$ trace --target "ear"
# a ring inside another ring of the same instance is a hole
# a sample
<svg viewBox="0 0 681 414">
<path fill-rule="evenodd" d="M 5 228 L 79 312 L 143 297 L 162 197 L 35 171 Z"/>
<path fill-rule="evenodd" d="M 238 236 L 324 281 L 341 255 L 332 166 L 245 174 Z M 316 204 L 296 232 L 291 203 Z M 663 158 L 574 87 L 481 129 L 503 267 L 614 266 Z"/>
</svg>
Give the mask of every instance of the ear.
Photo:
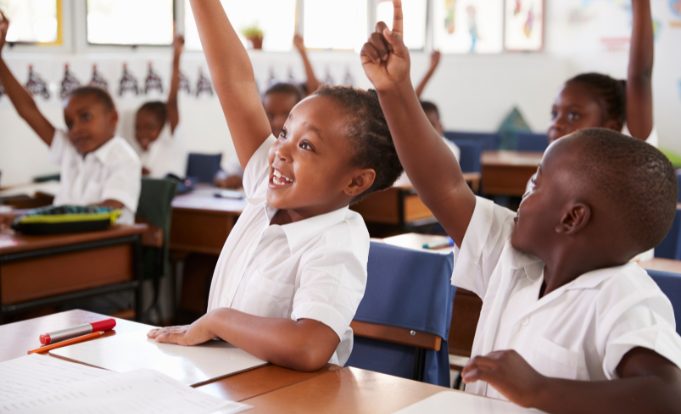
<svg viewBox="0 0 681 414">
<path fill-rule="evenodd" d="M 559 233 L 569 235 L 574 235 L 586 227 L 591 222 L 591 208 L 589 205 L 582 203 L 575 203 L 569 207 L 567 211 L 563 215 L 559 224 L 555 228 L 556 232 Z"/>
<path fill-rule="evenodd" d="M 113 109 L 112 109 L 110 114 L 112 125 L 116 128 L 119 117 L 117 110 Z"/>
<path fill-rule="evenodd" d="M 374 182 L 376 177 L 376 173 L 374 169 L 368 168 L 358 170 L 353 174 L 350 181 L 343 190 L 345 194 L 351 197 L 355 197 L 361 194 L 371 187 Z"/>
</svg>

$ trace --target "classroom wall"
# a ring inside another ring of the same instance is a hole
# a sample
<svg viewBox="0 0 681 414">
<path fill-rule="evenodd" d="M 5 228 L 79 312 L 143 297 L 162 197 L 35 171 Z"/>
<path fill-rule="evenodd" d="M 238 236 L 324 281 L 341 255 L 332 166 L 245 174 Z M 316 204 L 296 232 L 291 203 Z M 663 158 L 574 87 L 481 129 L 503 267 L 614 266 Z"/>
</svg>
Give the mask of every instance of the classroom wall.
<svg viewBox="0 0 681 414">
<path fill-rule="evenodd" d="M 626 75 L 629 22 L 625 2 L 601 0 L 547 0 L 545 48 L 542 53 L 510 53 L 491 55 L 445 55 L 423 98 L 437 102 L 441 109 L 444 124 L 448 129 L 493 131 L 513 106 L 518 106 L 533 130 L 544 131 L 548 127 L 550 106 L 563 81 L 570 76 L 585 70 L 603 71 L 619 78 Z M 23 83 L 27 78 L 27 66 L 32 63 L 36 71 L 48 81 L 52 97 L 47 100 L 36 96 L 39 107 L 55 125 L 62 126 L 61 100 L 57 97 L 64 64 L 68 62 L 80 82 L 89 81 L 92 63 L 97 63 L 113 90 L 117 89 L 124 61 L 142 84 L 146 75 L 148 62 L 152 61 L 167 88 L 171 51 L 149 52 L 123 49 L 118 53 L 78 54 L 43 53 L 7 50 L 4 54 L 11 69 Z M 681 152 L 681 141 L 677 137 L 681 130 L 681 57 L 677 49 L 681 41 L 681 16 L 677 17 L 668 0 L 653 0 L 653 13 L 658 27 L 654 78 L 655 116 L 661 146 Z M 34 176 L 58 171 L 48 158 L 46 147 L 16 114 L 7 97 L 0 98 L 0 154 L 1 186 L 28 182 Z M 190 96 L 180 92 L 180 110 L 188 147 L 197 152 L 223 152 L 225 161 L 236 159 L 216 96 Z M 321 79 L 341 83 L 351 81 L 355 86 L 368 87 L 356 52 L 313 52 L 309 55 Z M 259 85 L 263 89 L 271 79 L 302 81 L 302 67 L 295 53 L 252 52 L 251 56 Z M 148 99 L 165 99 L 161 94 L 133 97 L 128 94 L 121 97 L 114 93 L 121 116 L 119 134 L 132 137 L 132 116 L 139 104 Z M 199 68 L 208 74 L 204 58 L 199 52 L 184 52 L 182 69 L 195 89 Z M 428 52 L 413 52 L 412 57 L 412 77 L 416 83 L 429 62 Z"/>
</svg>

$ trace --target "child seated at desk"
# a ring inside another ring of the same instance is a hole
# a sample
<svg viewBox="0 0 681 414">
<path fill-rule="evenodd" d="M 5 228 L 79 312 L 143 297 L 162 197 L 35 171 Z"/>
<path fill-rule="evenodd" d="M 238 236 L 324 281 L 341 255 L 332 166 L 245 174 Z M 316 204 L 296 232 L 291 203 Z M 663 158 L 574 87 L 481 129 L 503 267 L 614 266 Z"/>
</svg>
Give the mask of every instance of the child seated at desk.
<svg viewBox="0 0 681 414">
<path fill-rule="evenodd" d="M 676 202 L 676 182 L 672 166 L 658 150 L 638 140 L 604 129 L 584 129 L 553 143 L 545 153 L 533 188 L 524 196 L 517 214 L 481 198 L 476 198 L 463 179 L 460 168 L 428 122 L 409 79 L 409 53 L 402 40 L 403 26 L 401 1 L 393 0 L 395 14 L 392 31 L 381 21 L 360 54 L 364 70 L 377 91 L 399 155 L 420 196 L 460 248 L 452 283 L 474 292 L 484 299 L 470 360 L 462 372 L 467 391 L 494 397 L 504 397 L 521 405 L 552 412 L 647 413 L 680 411 L 678 392 L 681 387 L 681 339 L 675 331 L 674 314 L 668 299 L 640 266 L 628 262 L 634 255 L 655 245 L 664 237 L 674 218 Z"/>
<path fill-rule="evenodd" d="M 259 97 L 248 55 L 230 24 L 219 1 L 196 0 L 191 4 L 213 79 L 241 164 L 245 166 L 244 185 L 247 203 L 224 246 L 216 267 L 210 291 L 207 314 L 188 326 L 164 328 L 150 331 L 149 336 L 157 341 L 193 345 L 220 338 L 272 363 L 300 370 L 317 370 L 329 362 L 343 365 L 350 355 L 353 338 L 350 323 L 364 294 L 370 236 L 360 215 L 349 209 L 348 204 L 370 192 L 389 187 L 402 171 L 390 135 L 375 94 L 347 87 L 322 88 L 296 105 L 288 116 L 279 136 L 275 138 Z"/>
<path fill-rule="evenodd" d="M 115 135 L 118 115 L 110 95 L 104 90 L 89 86 L 77 88 L 67 97 L 64 106 L 64 119 L 68 131 L 59 130 L 41 113 L 32 97 L 19 83 L 9 69 L 2 54 L 10 21 L 0 11 L 0 79 L 10 100 L 19 114 L 49 147 L 52 159 L 60 165 L 61 182 L 59 191 L 54 200 L 55 205 L 69 204 L 88 205 L 92 204 L 122 209 L 123 213 L 119 219 L 120 223 L 133 224 L 141 186 L 141 168 L 139 159 L 130 145 L 122 138 Z"/>
<path fill-rule="evenodd" d="M 182 134 L 178 134 L 180 120 L 178 104 L 178 94 L 180 79 L 180 59 L 184 45 L 184 38 L 178 34 L 173 41 L 173 52 L 171 78 L 167 102 L 157 101 L 145 102 L 137 111 L 135 118 L 135 138 L 141 150 L 140 157 L 142 164 L 142 174 L 155 178 L 163 178 L 170 174 L 184 178 L 186 170 L 187 151 L 182 144 Z"/>
</svg>

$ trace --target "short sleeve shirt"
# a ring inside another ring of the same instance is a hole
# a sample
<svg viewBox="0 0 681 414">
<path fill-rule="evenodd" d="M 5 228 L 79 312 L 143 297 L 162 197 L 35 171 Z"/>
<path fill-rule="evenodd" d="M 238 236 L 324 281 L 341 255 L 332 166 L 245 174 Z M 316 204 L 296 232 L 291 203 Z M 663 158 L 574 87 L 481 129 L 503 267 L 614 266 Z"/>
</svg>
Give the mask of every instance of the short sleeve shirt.
<svg viewBox="0 0 681 414">
<path fill-rule="evenodd" d="M 472 291 L 482 298 L 483 304 L 472 349 L 472 355 L 484 355 L 495 350 L 515 349 L 534 369 L 547 376 L 578 380 L 605 380 L 617 377 L 616 369 L 625 353 L 636 347 L 648 348 L 681 367 L 681 337 L 676 333 L 673 310 L 668 299 L 642 268 L 632 263 L 620 266 L 590 271 L 540 298 L 539 293 L 543 279 L 543 262 L 532 256 L 526 255 L 512 247 L 510 239 L 514 224 L 512 211 L 495 205 L 489 200 L 478 198 L 475 209 L 458 255 L 452 279 L 453 284 Z M 466 391 L 498 398 L 505 398 L 486 383 L 481 381 L 467 385 Z"/>
<path fill-rule="evenodd" d="M 251 157 L 244 171 L 243 187 L 248 202 L 226 241 L 215 269 L 208 302 L 208 310 L 227 307 L 262 317 L 288 318 L 293 320 L 313 319 L 329 327 L 338 335 L 340 342 L 330 362 L 343 365 L 350 355 L 353 338 L 350 323 L 363 296 L 366 284 L 366 271 L 370 238 L 361 216 L 347 207 L 303 220 L 283 225 L 271 225 L 270 220 L 277 211 L 267 206 L 266 199 L 269 176 L 268 152 L 275 139 L 271 135 Z"/>
</svg>

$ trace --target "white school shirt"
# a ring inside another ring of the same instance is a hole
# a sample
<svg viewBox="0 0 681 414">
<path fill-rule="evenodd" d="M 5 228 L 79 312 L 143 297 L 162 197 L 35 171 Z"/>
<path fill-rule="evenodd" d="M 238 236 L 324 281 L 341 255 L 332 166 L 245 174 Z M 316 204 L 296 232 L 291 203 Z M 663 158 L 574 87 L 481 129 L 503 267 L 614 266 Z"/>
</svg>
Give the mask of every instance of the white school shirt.
<svg viewBox="0 0 681 414">
<path fill-rule="evenodd" d="M 123 213 L 117 222 L 124 224 L 133 224 L 141 187 L 141 167 L 139 159 L 132 147 L 122 137 L 114 136 L 98 148 L 84 156 L 79 154 L 66 135 L 63 130 L 56 130 L 49 151 L 51 159 L 60 165 L 60 188 L 54 200 L 54 205 L 74 204 L 79 205 L 88 205 L 98 203 L 108 199 L 119 201 L 124 205 Z"/>
<path fill-rule="evenodd" d="M 208 301 L 208 311 L 226 306 L 255 316 L 315 320 L 331 328 L 339 336 L 340 342 L 329 363 L 344 365 L 352 351 L 353 337 L 350 323 L 363 296 L 366 284 L 368 254 L 370 241 L 368 232 L 361 216 L 347 207 L 296 222 L 283 225 L 270 225 L 270 220 L 277 211 L 267 206 L 266 197 L 269 176 L 268 151 L 276 138 L 270 136 L 253 155 L 245 168 L 243 186 L 247 201 L 244 209 L 226 241 L 215 268 Z"/>
<path fill-rule="evenodd" d="M 444 137 L 442 138 L 458 162 L 460 160 L 460 149 L 455 143 Z M 403 172 L 393 185 L 398 186 L 412 186 L 411 181 L 405 172 Z"/>
<path fill-rule="evenodd" d="M 495 350 L 514 349 L 535 369 L 543 375 L 567 379 L 596 381 L 617 378 L 616 369 L 622 357 L 635 346 L 650 349 L 681 367 L 681 339 L 675 330 L 674 314 L 669 300 L 641 267 L 631 263 L 621 266 L 590 271 L 539 299 L 538 295 L 543 279 L 543 262 L 534 257 L 523 254 L 511 246 L 510 239 L 515 213 L 481 198 L 477 198 L 475 209 L 458 255 L 452 279 L 453 284 L 472 291 L 482 298 L 483 304 L 472 348 L 471 356 L 484 355 Z M 466 391 L 497 398 L 505 398 L 484 381 L 467 384 Z"/>
<path fill-rule="evenodd" d="M 177 125 L 174 133 L 171 133 L 170 125 L 166 123 L 157 139 L 151 143 L 147 151 L 141 150 L 139 155 L 142 165 L 150 171 L 149 176 L 153 178 L 163 178 L 170 173 L 183 178 L 186 174 L 187 151 L 182 142 L 183 135 L 179 130 L 180 124 Z"/>
</svg>

